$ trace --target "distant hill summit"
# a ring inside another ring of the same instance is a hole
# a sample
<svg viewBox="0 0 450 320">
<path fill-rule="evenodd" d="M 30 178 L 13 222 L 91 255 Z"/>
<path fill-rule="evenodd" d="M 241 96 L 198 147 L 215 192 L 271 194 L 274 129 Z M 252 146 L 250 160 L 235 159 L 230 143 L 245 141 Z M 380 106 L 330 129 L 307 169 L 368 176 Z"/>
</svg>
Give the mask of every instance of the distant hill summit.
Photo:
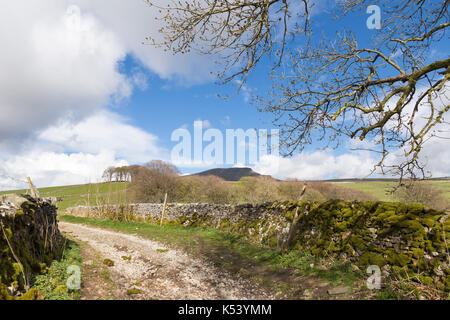
<svg viewBox="0 0 450 320">
<path fill-rule="evenodd" d="M 249 168 L 243 167 L 245 168 L 218 168 L 212 169 L 195 174 L 194 175 L 204 176 L 208 176 L 213 175 L 221 178 L 227 181 L 239 181 L 242 177 L 253 176 L 259 176 L 261 175 L 257 173 L 250 168 Z"/>
</svg>

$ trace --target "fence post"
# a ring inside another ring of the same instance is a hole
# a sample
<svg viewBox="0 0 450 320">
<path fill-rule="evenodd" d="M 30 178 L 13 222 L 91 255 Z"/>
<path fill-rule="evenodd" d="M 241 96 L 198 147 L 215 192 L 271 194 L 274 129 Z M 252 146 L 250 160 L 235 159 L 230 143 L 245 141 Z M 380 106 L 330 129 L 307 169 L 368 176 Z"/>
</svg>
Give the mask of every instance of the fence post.
<svg viewBox="0 0 450 320">
<path fill-rule="evenodd" d="M 298 212 L 298 205 L 297 205 L 293 220 L 290 226 L 287 238 L 284 244 L 284 248 L 285 250 L 289 250 L 291 248 L 294 237 L 297 230 L 297 226 L 300 216 Z M 298 201 L 302 201 L 306 191 L 306 182 L 305 182 Z"/>
<path fill-rule="evenodd" d="M 164 215 L 166 206 L 167 198 L 167 194 L 166 192 L 165 197 L 162 211 L 161 216 L 160 226 L 162 226 Z"/>
<path fill-rule="evenodd" d="M 30 177 L 27 177 L 27 180 L 30 187 L 31 195 L 33 198 L 38 199 L 40 196 L 38 191 L 32 182 Z"/>
</svg>

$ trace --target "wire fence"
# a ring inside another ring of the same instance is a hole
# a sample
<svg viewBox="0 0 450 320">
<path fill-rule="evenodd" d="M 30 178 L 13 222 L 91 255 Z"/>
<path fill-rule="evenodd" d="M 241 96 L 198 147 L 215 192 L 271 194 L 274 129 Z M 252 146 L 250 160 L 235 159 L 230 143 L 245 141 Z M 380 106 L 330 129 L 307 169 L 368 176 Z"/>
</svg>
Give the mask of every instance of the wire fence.
<svg viewBox="0 0 450 320">
<path fill-rule="evenodd" d="M 18 183 L 14 185 L 12 184 L 0 183 L 0 188 L 4 189 L 4 191 L 15 191 L 24 189 L 28 191 L 29 189 L 29 185 L 28 181 L 19 179 L 11 176 L 4 173 L 0 173 L 0 178 L 4 178 Z M 66 187 L 60 188 L 62 189 L 53 190 L 41 193 L 41 195 L 46 195 L 60 192 L 80 187 L 79 185 L 73 185 L 75 186 Z"/>
<path fill-rule="evenodd" d="M 0 172 L 0 178 L 5 178 L 13 181 L 18 183 L 16 185 L 12 185 L 4 184 L 0 182 L 0 186 L 1 190 L 0 191 L 11 191 L 26 190 L 27 193 L 29 193 L 29 185 L 28 181 L 22 180 L 8 175 Z M 118 194 L 126 191 L 124 189 L 119 191 L 104 193 L 93 192 L 88 194 L 62 195 L 59 197 L 64 198 L 69 198 L 80 197 L 82 198 L 92 196 L 92 195 L 103 196 Z M 84 185 L 72 185 L 74 186 L 63 187 L 59 189 L 42 192 L 40 194 L 41 196 L 50 195 L 54 195 L 61 192 L 77 188 L 79 188 Z M 23 186 L 23 188 L 20 187 Z"/>
<path fill-rule="evenodd" d="M 0 183 L 0 187 L 5 191 L 10 190 L 17 190 L 24 189 L 28 191 L 29 187 L 29 185 L 27 181 L 16 178 L 4 173 L 0 173 L 0 178 L 8 179 L 6 180 L 9 182 L 4 183 Z M 8 183 L 12 183 L 9 181 L 13 181 L 17 184 L 6 184 Z"/>
</svg>

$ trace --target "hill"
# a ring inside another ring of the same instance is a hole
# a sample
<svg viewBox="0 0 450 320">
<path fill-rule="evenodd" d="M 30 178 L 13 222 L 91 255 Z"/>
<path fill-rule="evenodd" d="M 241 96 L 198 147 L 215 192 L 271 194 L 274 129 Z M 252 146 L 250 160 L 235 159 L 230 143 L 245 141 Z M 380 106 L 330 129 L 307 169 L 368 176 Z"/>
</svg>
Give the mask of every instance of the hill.
<svg viewBox="0 0 450 320">
<path fill-rule="evenodd" d="M 126 197 L 125 192 L 126 188 L 129 183 L 125 182 L 113 182 L 109 183 L 95 183 L 80 185 L 69 185 L 63 186 L 38 188 L 41 198 L 52 197 L 57 197 L 61 199 L 61 201 L 55 203 L 58 209 L 59 213 L 63 212 L 68 207 L 83 205 L 100 205 L 107 204 L 122 203 Z M 28 192 L 25 188 L 21 190 L 0 191 L 0 195 L 13 193 L 18 194 L 24 194 Z"/>
<path fill-rule="evenodd" d="M 193 174 L 195 175 L 204 176 L 208 176 L 213 175 L 221 178 L 227 181 L 239 181 L 242 177 L 253 176 L 259 176 L 261 175 L 257 173 L 250 168 L 243 167 L 245 168 L 218 168 L 207 170 L 199 173 Z"/>
</svg>

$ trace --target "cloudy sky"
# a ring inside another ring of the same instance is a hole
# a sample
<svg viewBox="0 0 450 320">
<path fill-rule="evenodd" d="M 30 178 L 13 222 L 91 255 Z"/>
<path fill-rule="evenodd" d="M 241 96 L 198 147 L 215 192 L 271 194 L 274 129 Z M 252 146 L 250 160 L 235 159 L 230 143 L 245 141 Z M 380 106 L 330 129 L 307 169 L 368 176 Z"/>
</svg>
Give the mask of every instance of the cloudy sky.
<svg viewBox="0 0 450 320">
<path fill-rule="evenodd" d="M 27 176 L 31 176 L 38 187 L 95 182 L 99 181 L 103 170 L 109 166 L 145 163 L 153 159 L 170 160 L 170 152 L 176 143 L 170 140 L 172 132 L 178 128 L 193 129 L 194 120 L 202 120 L 205 128 L 216 128 L 220 130 L 244 128 L 272 129 L 271 116 L 258 112 L 249 99 L 250 90 L 262 92 L 269 84 L 266 72 L 254 77 L 239 95 L 225 100 L 216 95 L 235 92 L 233 85 L 219 87 L 210 73 L 216 68 L 214 58 L 191 54 L 175 56 L 141 42 L 149 35 L 156 36 L 161 23 L 154 19 L 156 12 L 141 0 L 44 0 L 40 1 L 18 0 L 0 0 L 0 67 L 0 189 L 23 188 Z M 259 172 L 285 178 L 316 179 L 327 178 L 364 177 L 369 173 L 374 161 L 370 153 L 350 151 L 353 142 L 349 142 L 346 147 L 338 150 L 318 150 L 312 146 L 302 153 L 285 159 L 274 156 L 262 157 L 253 167 Z M 430 155 L 429 166 L 435 176 L 450 176 L 450 150 L 449 140 L 431 142 L 423 153 Z M 206 165 L 179 167 L 184 174 L 206 169 Z M 361 16 L 357 22 L 364 26 L 366 17 Z M 438 149 L 439 157 L 432 156 Z"/>
</svg>

